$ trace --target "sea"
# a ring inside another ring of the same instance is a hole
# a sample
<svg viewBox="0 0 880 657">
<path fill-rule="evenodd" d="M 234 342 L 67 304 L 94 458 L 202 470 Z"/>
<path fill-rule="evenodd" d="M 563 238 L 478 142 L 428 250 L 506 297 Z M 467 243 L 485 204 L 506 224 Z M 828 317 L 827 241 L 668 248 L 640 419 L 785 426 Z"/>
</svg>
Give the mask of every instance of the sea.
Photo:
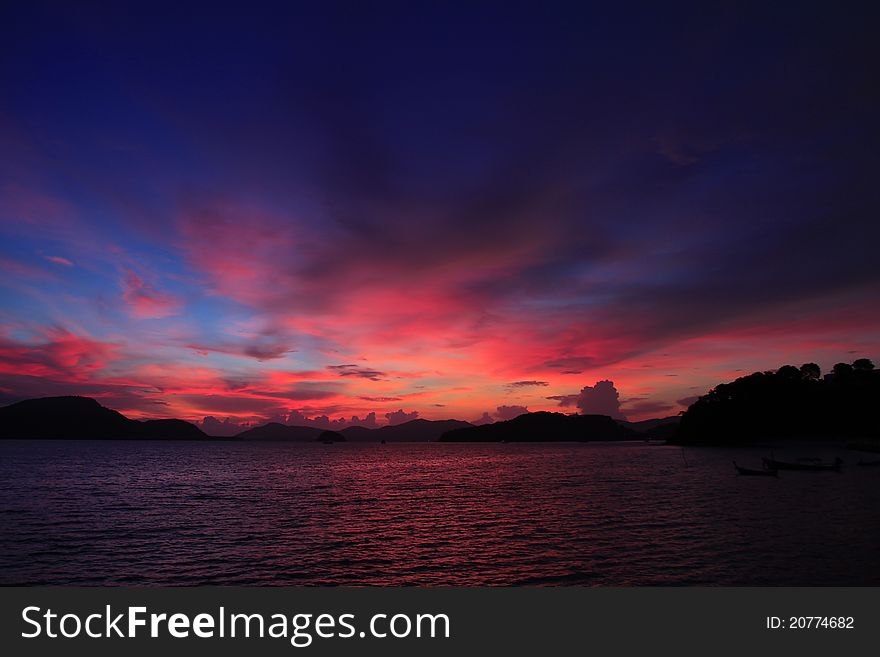
<svg viewBox="0 0 880 657">
<path fill-rule="evenodd" d="M 880 585 L 880 467 L 859 467 L 857 454 L 831 447 L 791 446 L 772 450 L 776 459 L 843 458 L 841 472 L 780 472 L 778 478 L 736 476 L 732 461 L 757 469 L 770 449 L 683 448 L 637 443 L 445 444 L 345 444 L 94 441 L 0 441 L 0 585 L 162 586 L 192 585 L 453 586 L 684 586 Z"/>
</svg>

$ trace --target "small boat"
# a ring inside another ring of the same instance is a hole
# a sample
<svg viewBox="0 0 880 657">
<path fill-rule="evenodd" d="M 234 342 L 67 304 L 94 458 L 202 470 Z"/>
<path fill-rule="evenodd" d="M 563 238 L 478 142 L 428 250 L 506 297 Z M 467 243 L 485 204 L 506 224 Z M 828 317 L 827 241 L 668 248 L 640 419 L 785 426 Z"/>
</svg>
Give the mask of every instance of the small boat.
<svg viewBox="0 0 880 657">
<path fill-rule="evenodd" d="M 325 445 L 331 445 L 335 442 L 333 440 L 325 439 L 323 440 L 320 441 L 320 442 Z"/>
<path fill-rule="evenodd" d="M 386 444 L 386 440 L 384 439 L 382 439 L 381 441 L 381 445 L 382 443 L 383 445 Z"/>
<path fill-rule="evenodd" d="M 860 459 L 857 463 L 858 466 L 867 467 L 875 467 L 880 466 L 880 460 L 868 460 Z"/>
<path fill-rule="evenodd" d="M 734 460 L 733 463 L 738 475 L 747 476 L 762 476 L 777 477 L 779 472 L 775 469 L 753 469 L 739 466 Z"/>
<path fill-rule="evenodd" d="M 765 469 L 772 470 L 812 471 L 840 471 L 843 462 L 840 458 L 836 458 L 833 462 L 829 463 L 803 462 L 788 462 L 764 458 L 763 461 Z"/>
</svg>

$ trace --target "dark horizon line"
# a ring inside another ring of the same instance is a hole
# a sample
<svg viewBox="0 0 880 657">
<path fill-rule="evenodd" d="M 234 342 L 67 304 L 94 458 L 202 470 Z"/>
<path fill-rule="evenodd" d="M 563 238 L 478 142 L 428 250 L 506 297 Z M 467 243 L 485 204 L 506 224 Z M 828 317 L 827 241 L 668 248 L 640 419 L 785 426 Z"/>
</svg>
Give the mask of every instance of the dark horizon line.
<svg viewBox="0 0 880 657">
<path fill-rule="evenodd" d="M 421 423 L 439 424 L 444 423 L 457 423 L 469 427 L 488 426 L 508 422 L 516 418 L 501 419 L 479 425 L 469 421 L 455 418 L 438 419 L 416 418 L 396 424 L 390 424 L 374 427 L 368 427 L 361 425 L 352 425 L 338 429 L 331 427 L 319 427 L 306 425 L 286 424 L 274 421 L 268 421 L 250 426 L 236 434 L 225 436 L 206 433 L 198 423 L 174 417 L 134 419 L 115 409 L 105 405 L 97 398 L 81 395 L 58 395 L 23 399 L 1 406 L 0 410 L 35 402 L 48 402 L 52 400 L 80 400 L 92 402 L 100 408 L 114 412 L 126 420 L 141 423 L 185 423 L 197 429 L 207 438 L 219 440 L 233 440 L 251 431 L 274 425 L 291 429 L 302 429 L 313 431 L 318 435 L 323 432 L 344 433 L 351 430 L 372 432 Z M 684 411 L 678 414 L 635 421 L 617 418 L 604 414 L 587 414 L 540 410 L 527 412 L 520 415 L 538 415 L 585 416 L 606 417 L 622 425 L 636 425 L 667 420 L 677 419 Z"/>
</svg>

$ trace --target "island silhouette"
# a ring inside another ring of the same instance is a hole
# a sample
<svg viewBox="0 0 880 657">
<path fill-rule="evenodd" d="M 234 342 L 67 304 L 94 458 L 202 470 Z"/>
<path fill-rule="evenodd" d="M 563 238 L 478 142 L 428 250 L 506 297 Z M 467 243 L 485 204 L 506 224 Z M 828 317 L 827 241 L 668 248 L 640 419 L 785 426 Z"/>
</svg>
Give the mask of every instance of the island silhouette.
<svg viewBox="0 0 880 657">
<path fill-rule="evenodd" d="M 614 440 L 643 437 L 647 435 L 605 416 L 599 415 L 568 415 L 545 412 L 527 413 L 512 420 L 479 426 L 460 420 L 435 420 L 419 419 L 372 429 L 355 425 L 339 431 L 329 431 L 314 427 L 284 425 L 274 422 L 246 430 L 230 438 L 209 436 L 192 423 L 177 419 L 138 421 L 102 406 L 94 398 L 69 396 L 26 400 L 0 408 L 0 439 L 197 440 L 229 440 L 249 442 L 468 442 L 529 441 L 538 442 L 559 441 Z M 657 421 L 663 423 L 677 423 L 677 416 Z"/>
<path fill-rule="evenodd" d="M 805 363 L 799 367 L 785 365 L 775 370 L 754 373 L 716 386 L 691 405 L 683 414 L 677 431 L 669 438 L 675 444 L 744 444 L 758 440 L 812 440 L 869 441 L 880 437 L 880 415 L 877 410 L 880 399 L 880 373 L 869 358 L 860 358 L 851 363 L 838 363 L 825 375 L 816 363 Z"/>
<path fill-rule="evenodd" d="M 87 397 L 65 396 L 25 400 L 0 408 L 0 439 L 234 440 L 238 441 L 329 442 L 573 442 L 649 439 L 684 445 L 743 445 L 766 440 L 839 440 L 867 449 L 877 449 L 880 436 L 880 415 L 876 412 L 880 394 L 880 374 L 870 359 L 860 358 L 850 364 L 838 363 L 824 377 L 818 365 L 810 363 L 754 373 L 714 387 L 678 416 L 631 422 L 593 414 L 567 414 L 544 411 L 526 413 L 512 419 L 478 426 L 459 420 L 416 420 L 375 428 L 353 426 L 336 432 L 314 427 L 268 423 L 227 438 L 209 436 L 192 423 L 178 419 L 134 420 Z"/>
<path fill-rule="evenodd" d="M 513 419 L 477 426 L 456 429 L 444 433 L 440 438 L 441 442 L 558 442 L 601 440 L 620 440 L 635 437 L 636 432 L 623 426 L 607 415 L 569 415 L 551 412 L 534 412 L 521 415 Z"/>
<path fill-rule="evenodd" d="M 192 423 L 177 419 L 162 419 L 141 421 L 130 419 L 116 411 L 105 407 L 93 398 L 73 396 L 65 396 L 23 400 L 0 409 L 0 438 L 37 439 L 105 439 L 142 440 L 196 440 L 205 439 L 206 435 Z"/>
</svg>

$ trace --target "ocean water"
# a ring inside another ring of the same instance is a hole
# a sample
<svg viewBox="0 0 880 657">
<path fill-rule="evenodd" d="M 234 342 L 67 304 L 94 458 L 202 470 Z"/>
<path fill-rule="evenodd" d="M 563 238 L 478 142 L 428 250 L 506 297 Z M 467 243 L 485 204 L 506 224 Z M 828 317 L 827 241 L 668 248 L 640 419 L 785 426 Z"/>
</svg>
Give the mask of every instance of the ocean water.
<svg viewBox="0 0 880 657">
<path fill-rule="evenodd" d="M 880 468 L 855 467 L 856 454 L 812 447 L 776 449 L 776 458 L 840 455 L 847 462 L 841 473 L 780 473 L 779 479 L 735 476 L 730 459 L 758 467 L 762 450 L 687 449 L 639 444 L 277 444 L 56 441 L 0 441 L 0 585 L 523 585 L 880 585 Z"/>
</svg>

